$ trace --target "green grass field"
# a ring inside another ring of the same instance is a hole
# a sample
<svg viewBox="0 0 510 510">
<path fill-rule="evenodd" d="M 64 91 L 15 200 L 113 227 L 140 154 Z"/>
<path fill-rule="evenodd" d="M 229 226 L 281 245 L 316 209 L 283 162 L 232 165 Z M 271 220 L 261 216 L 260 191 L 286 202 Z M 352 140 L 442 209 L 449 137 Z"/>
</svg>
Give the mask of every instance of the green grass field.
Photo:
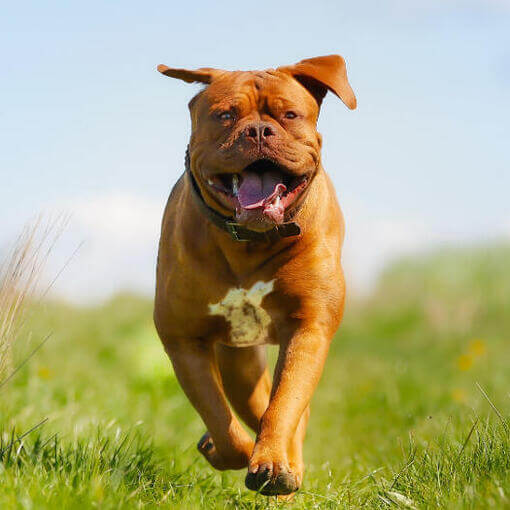
<svg viewBox="0 0 510 510">
<path fill-rule="evenodd" d="M 152 327 L 150 301 L 131 296 L 120 296 L 98 308 L 78 308 L 48 301 L 33 308 L 25 331 L 33 336 L 27 347 L 24 335 L 15 355 L 19 360 L 48 333 L 53 333 L 47 343 L 0 391 L 0 509 L 13 508 L 244 508 L 510 508 L 510 270 L 510 245 L 453 250 L 402 261 L 387 269 L 372 297 L 348 304 L 343 325 L 335 338 L 322 381 L 314 397 L 305 451 L 307 467 L 304 485 L 291 503 L 281 503 L 244 489 L 244 471 L 217 473 L 196 453 L 195 445 L 205 429 L 180 389 Z"/>
</svg>

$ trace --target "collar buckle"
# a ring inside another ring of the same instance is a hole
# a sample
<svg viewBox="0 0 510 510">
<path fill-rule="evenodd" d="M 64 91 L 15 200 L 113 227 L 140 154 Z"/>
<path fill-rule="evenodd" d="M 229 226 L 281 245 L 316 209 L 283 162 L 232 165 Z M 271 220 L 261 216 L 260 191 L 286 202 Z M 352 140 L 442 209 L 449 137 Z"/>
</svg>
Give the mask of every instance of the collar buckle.
<svg viewBox="0 0 510 510">
<path fill-rule="evenodd" d="M 225 224 L 228 232 L 235 241 L 243 242 L 247 242 L 249 240 L 241 236 L 238 230 L 239 224 L 230 221 L 226 221 Z"/>
</svg>

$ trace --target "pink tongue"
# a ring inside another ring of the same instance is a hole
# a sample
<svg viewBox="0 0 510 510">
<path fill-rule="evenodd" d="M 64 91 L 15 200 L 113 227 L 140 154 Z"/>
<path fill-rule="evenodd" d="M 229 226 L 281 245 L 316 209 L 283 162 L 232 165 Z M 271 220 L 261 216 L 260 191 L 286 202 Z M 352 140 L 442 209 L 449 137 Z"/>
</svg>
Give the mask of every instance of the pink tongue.
<svg viewBox="0 0 510 510">
<path fill-rule="evenodd" d="M 267 171 L 262 173 L 258 173 L 250 171 L 245 171 L 237 195 L 240 205 L 245 209 L 252 209 L 261 207 L 265 204 L 273 200 L 277 195 L 281 195 L 287 188 L 283 183 L 279 172 L 273 171 Z"/>
</svg>

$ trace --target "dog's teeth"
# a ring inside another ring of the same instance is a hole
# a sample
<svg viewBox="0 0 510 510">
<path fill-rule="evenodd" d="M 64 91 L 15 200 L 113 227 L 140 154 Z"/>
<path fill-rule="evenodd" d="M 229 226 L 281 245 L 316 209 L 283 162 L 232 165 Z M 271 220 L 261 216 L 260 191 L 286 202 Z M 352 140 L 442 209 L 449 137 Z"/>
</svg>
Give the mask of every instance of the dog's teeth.
<svg viewBox="0 0 510 510">
<path fill-rule="evenodd" d="M 207 181 L 210 186 L 213 186 L 214 183 L 213 182 L 211 179 L 208 179 Z"/>
<path fill-rule="evenodd" d="M 239 180 L 237 173 L 232 176 L 232 187 L 233 195 L 236 196 L 237 196 L 238 192 L 238 188 Z"/>
</svg>

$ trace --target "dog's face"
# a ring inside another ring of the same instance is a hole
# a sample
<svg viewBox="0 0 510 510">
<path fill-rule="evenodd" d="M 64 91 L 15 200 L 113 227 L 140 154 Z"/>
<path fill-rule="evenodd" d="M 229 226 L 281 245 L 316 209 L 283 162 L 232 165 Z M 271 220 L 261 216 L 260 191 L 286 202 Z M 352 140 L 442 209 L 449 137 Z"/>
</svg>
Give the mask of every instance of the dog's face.
<svg viewBox="0 0 510 510">
<path fill-rule="evenodd" d="M 316 128 L 320 104 L 328 89 L 333 91 L 351 108 L 355 108 L 356 100 L 347 80 L 343 59 L 339 55 L 305 60 L 293 66 L 264 71 L 231 72 L 212 69 L 202 69 L 194 71 L 157 67 L 162 73 L 190 82 L 195 80 L 209 85 L 191 100 L 192 133 L 189 148 L 191 169 L 204 199 L 208 205 L 224 215 L 235 216 L 236 221 L 256 230 L 266 230 L 284 221 L 286 211 L 298 206 L 320 165 L 321 137 Z"/>
</svg>

